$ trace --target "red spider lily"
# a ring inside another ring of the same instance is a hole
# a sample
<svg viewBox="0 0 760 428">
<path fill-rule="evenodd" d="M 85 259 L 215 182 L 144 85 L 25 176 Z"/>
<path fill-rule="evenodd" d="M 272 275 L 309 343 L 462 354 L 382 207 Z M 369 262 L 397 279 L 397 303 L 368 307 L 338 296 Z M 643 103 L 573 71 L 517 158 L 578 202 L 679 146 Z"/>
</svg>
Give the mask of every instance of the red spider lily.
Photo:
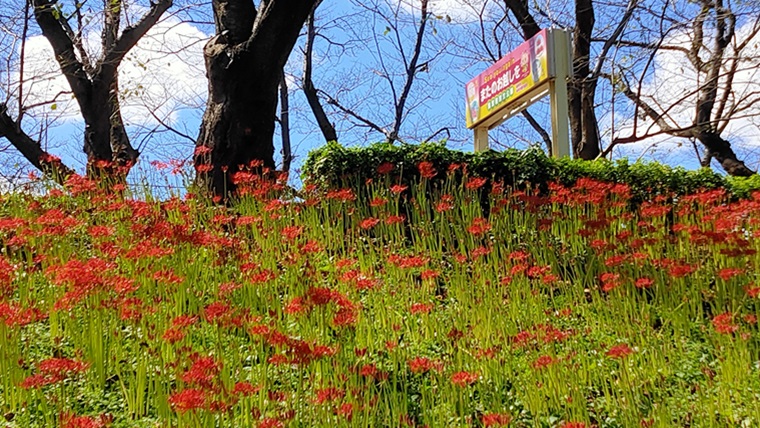
<svg viewBox="0 0 760 428">
<path fill-rule="evenodd" d="M 301 226 L 288 226 L 281 229 L 281 234 L 285 240 L 292 241 L 298 238 L 302 233 L 305 227 Z"/>
<path fill-rule="evenodd" d="M 627 344 L 619 344 L 610 348 L 605 354 L 611 358 L 618 359 L 623 359 L 634 352 Z"/>
<path fill-rule="evenodd" d="M 284 424 L 279 419 L 270 417 L 266 417 L 259 422 L 258 427 L 259 428 L 284 428 Z"/>
<path fill-rule="evenodd" d="M 316 396 L 313 401 L 316 404 L 323 404 L 326 402 L 341 400 L 345 395 L 345 390 L 333 387 L 327 387 L 329 388 L 318 389 L 314 392 Z"/>
<path fill-rule="evenodd" d="M 370 206 L 373 207 L 380 207 L 390 202 L 386 199 L 381 197 L 374 197 L 370 202 Z"/>
<path fill-rule="evenodd" d="M 333 190 L 329 191 L 326 195 L 327 199 L 336 200 L 343 202 L 355 201 L 356 197 L 351 189 L 342 189 L 338 190 Z"/>
<path fill-rule="evenodd" d="M 716 331 L 721 334 L 731 334 L 737 331 L 739 327 L 733 323 L 733 314 L 726 312 L 714 317 L 711 322 Z"/>
<path fill-rule="evenodd" d="M 22 327 L 27 325 L 47 318 L 49 315 L 36 308 L 24 308 L 8 303 L 0 301 L 0 323 L 9 327 Z"/>
<path fill-rule="evenodd" d="M 734 277 L 744 273 L 744 269 L 734 268 L 722 268 L 718 273 L 718 275 L 722 280 L 727 281 Z"/>
<path fill-rule="evenodd" d="M 435 209 L 439 214 L 443 212 L 448 211 L 454 208 L 454 200 L 453 196 L 447 194 L 441 195 L 441 200 L 436 204 Z"/>
<path fill-rule="evenodd" d="M 600 278 L 602 283 L 602 291 L 609 292 L 615 288 L 619 287 L 621 285 L 620 278 L 620 274 L 607 272 L 602 274 Z"/>
<path fill-rule="evenodd" d="M 749 286 L 745 287 L 746 294 L 751 298 L 755 298 L 759 296 L 760 296 L 760 286 L 754 286 L 756 287 Z"/>
<path fill-rule="evenodd" d="M 644 277 L 636 280 L 635 285 L 638 288 L 649 288 L 654 284 L 654 280 L 650 278 Z"/>
<path fill-rule="evenodd" d="M 413 303 L 410 309 L 410 313 L 413 314 L 422 313 L 426 314 L 430 312 L 432 310 L 433 306 L 432 304 L 418 303 Z"/>
<path fill-rule="evenodd" d="M 428 179 L 434 178 L 438 173 L 436 169 L 434 168 L 432 163 L 427 161 L 423 161 L 418 164 L 418 169 L 420 173 L 421 177 Z"/>
<path fill-rule="evenodd" d="M 89 367 L 89 363 L 83 362 L 78 360 L 66 358 L 50 358 L 39 362 L 38 367 L 39 373 L 28 377 L 22 381 L 20 386 L 25 389 L 29 389 L 40 388 L 44 386 L 60 382 L 72 375 L 85 372 Z"/>
<path fill-rule="evenodd" d="M 359 373 L 361 376 L 366 377 L 372 377 L 374 378 L 378 373 L 379 372 L 377 368 L 374 364 L 365 364 L 360 368 Z"/>
<path fill-rule="evenodd" d="M 484 413 L 481 420 L 484 427 L 496 427 L 507 426 L 511 422 L 512 418 L 509 414 L 503 413 Z"/>
<path fill-rule="evenodd" d="M 425 270 L 420 273 L 420 277 L 423 281 L 432 279 L 436 278 L 440 276 L 440 272 L 433 270 L 427 269 L 429 270 Z"/>
<path fill-rule="evenodd" d="M 174 344 L 184 339 L 186 335 L 185 332 L 177 328 L 168 328 L 164 333 L 161 338 L 170 344 Z"/>
<path fill-rule="evenodd" d="M 213 388 L 215 384 L 218 380 L 218 376 L 222 368 L 222 363 L 217 361 L 212 357 L 201 357 L 194 360 L 191 366 L 181 377 L 182 381 L 188 384 L 208 390 Z"/>
<path fill-rule="evenodd" d="M 113 417 L 106 415 L 100 415 L 96 417 L 90 416 L 78 416 L 72 413 L 64 413 L 60 415 L 60 428 L 104 428 L 111 425 Z"/>
<path fill-rule="evenodd" d="M 256 394 L 261 390 L 261 386 L 256 386 L 248 382 L 242 381 L 244 382 L 237 382 L 234 386 L 232 392 L 233 394 L 238 395 L 246 396 L 247 397 Z"/>
<path fill-rule="evenodd" d="M 485 256 L 491 253 L 491 247 L 481 246 L 472 250 L 472 258 L 475 259 Z"/>
<path fill-rule="evenodd" d="M 429 261 L 430 259 L 425 257 L 419 256 L 401 256 L 393 254 L 388 257 L 388 261 L 392 264 L 398 267 L 403 269 L 410 268 L 417 268 L 425 266 Z"/>
<path fill-rule="evenodd" d="M 348 421 L 351 421 L 353 415 L 354 409 L 354 405 L 350 403 L 344 403 L 336 409 L 336 413 L 337 415 L 342 417 Z"/>
<path fill-rule="evenodd" d="M 558 360 L 548 355 L 543 355 L 536 359 L 533 363 L 533 368 L 537 369 L 541 369 L 549 366 L 555 364 Z"/>
<path fill-rule="evenodd" d="M 374 228 L 377 224 L 379 224 L 381 220 L 377 218 L 371 217 L 370 218 L 364 219 L 360 224 L 360 228 L 366 230 Z"/>
<path fill-rule="evenodd" d="M 469 178 L 465 185 L 466 188 L 470 190 L 474 190 L 478 189 L 483 186 L 486 182 L 487 180 L 486 178 L 476 177 L 473 177 Z"/>
<path fill-rule="evenodd" d="M 403 215 L 394 215 L 387 217 L 385 220 L 385 224 L 390 225 L 403 223 L 405 221 L 406 217 Z"/>
<path fill-rule="evenodd" d="M 392 163 L 388 162 L 384 162 L 378 166 L 377 170 L 378 174 L 382 175 L 386 175 L 393 171 L 395 167 Z"/>
<path fill-rule="evenodd" d="M 746 315 L 745 315 L 741 318 L 748 324 L 753 325 L 757 324 L 757 316 L 756 316 L 752 314 L 748 314 Z"/>
<path fill-rule="evenodd" d="M 206 394 L 203 390 L 191 388 L 170 395 L 169 400 L 169 404 L 177 411 L 181 413 L 206 408 L 206 403 L 207 399 Z"/>
<path fill-rule="evenodd" d="M 471 385 L 477 381 L 479 377 L 479 374 L 475 372 L 460 371 L 455 373 L 451 377 L 451 382 L 455 385 L 461 387 L 465 387 Z"/>
<path fill-rule="evenodd" d="M 409 367 L 412 373 L 419 374 L 425 373 L 433 369 L 440 372 L 443 368 L 443 364 L 438 361 L 434 361 L 426 357 L 416 357 L 408 362 Z"/>
<path fill-rule="evenodd" d="M 582 422 L 564 422 L 563 424 L 558 427 L 560 428 L 587 428 L 586 424 Z"/>
<path fill-rule="evenodd" d="M 408 189 L 408 186 L 404 185 L 397 184 L 392 186 L 391 185 L 390 191 L 395 194 L 399 194 L 402 193 Z"/>
<path fill-rule="evenodd" d="M 476 217 L 467 229 L 470 234 L 477 236 L 482 236 L 487 232 L 491 230 L 491 226 L 486 219 L 481 217 Z"/>
</svg>

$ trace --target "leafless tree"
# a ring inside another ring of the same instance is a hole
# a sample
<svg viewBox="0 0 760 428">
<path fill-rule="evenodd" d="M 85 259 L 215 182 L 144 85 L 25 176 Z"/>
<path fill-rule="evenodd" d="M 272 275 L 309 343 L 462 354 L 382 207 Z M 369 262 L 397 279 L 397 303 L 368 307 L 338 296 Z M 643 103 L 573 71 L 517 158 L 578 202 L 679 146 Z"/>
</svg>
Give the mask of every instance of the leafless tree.
<svg viewBox="0 0 760 428">
<path fill-rule="evenodd" d="M 760 63 L 760 7 L 751 3 L 733 3 L 720 0 L 699 0 L 696 4 L 684 2 L 671 5 L 666 3 L 650 11 L 652 20 L 658 29 L 653 41 L 621 40 L 619 44 L 643 52 L 644 65 L 637 67 L 620 67 L 605 76 L 613 81 L 617 89 L 635 106 L 628 135 L 615 137 L 607 152 L 617 145 L 642 141 L 664 135 L 685 139 L 703 146 L 703 154 L 697 153 L 703 166 L 709 166 L 714 158 L 729 175 L 746 176 L 754 174 L 737 155 L 730 143 L 723 135 L 731 123 L 757 113 L 760 102 L 760 85 L 756 82 L 760 75 L 756 70 Z M 657 57 L 667 53 L 671 63 L 678 71 L 662 81 L 654 81 L 654 72 L 664 73 L 657 69 Z M 680 93 L 673 93 L 674 88 L 681 89 Z"/>
</svg>

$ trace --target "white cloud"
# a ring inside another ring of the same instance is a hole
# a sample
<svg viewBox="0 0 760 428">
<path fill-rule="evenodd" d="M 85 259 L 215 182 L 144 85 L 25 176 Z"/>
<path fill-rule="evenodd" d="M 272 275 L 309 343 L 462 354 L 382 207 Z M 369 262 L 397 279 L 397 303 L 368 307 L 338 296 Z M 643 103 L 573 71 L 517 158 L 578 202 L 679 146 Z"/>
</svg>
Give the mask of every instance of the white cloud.
<svg viewBox="0 0 760 428">
<path fill-rule="evenodd" d="M 478 20 L 481 14 L 487 17 L 488 5 L 488 0 L 430 0 L 428 8 L 433 14 L 444 17 L 447 16 L 453 21 L 462 23 L 473 22 Z M 402 0 L 401 4 L 407 12 L 415 12 L 419 13 L 420 5 L 419 0 Z"/>
<path fill-rule="evenodd" d="M 126 56 L 119 68 L 119 75 L 122 115 L 127 125 L 155 126 L 158 122 L 152 115 L 151 111 L 163 121 L 169 123 L 175 123 L 182 108 L 202 106 L 205 100 L 207 84 L 202 49 L 208 36 L 189 23 L 184 23 L 175 18 L 168 18 L 156 24 Z M 70 93 L 70 88 L 56 61 L 51 47 L 43 36 L 35 36 L 27 41 L 25 71 L 24 104 L 28 106 L 56 100 L 37 109 L 55 110 L 62 120 L 73 121 L 81 120 L 78 105 Z M 100 35 L 95 28 L 84 35 L 89 56 L 95 58 L 99 57 Z"/>
</svg>

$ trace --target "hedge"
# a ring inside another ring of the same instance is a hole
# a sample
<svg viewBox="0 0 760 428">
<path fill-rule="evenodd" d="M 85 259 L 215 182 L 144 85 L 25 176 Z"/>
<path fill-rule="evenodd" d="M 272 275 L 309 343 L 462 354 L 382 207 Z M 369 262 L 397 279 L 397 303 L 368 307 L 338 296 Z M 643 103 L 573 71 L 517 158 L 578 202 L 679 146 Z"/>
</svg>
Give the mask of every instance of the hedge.
<svg viewBox="0 0 760 428">
<path fill-rule="evenodd" d="M 377 143 L 364 147 L 344 147 L 334 141 L 310 153 L 304 165 L 302 177 L 305 182 L 328 188 L 355 187 L 364 183 L 369 179 L 381 179 L 378 168 L 382 163 L 391 163 L 394 169 L 391 175 L 399 184 L 408 184 L 418 181 L 420 174 L 417 166 L 423 161 L 430 162 L 437 172 L 436 176 L 430 179 L 430 183 L 443 182 L 451 165 L 466 165 L 466 174 L 502 181 L 505 185 L 517 188 L 531 187 L 545 189 L 551 181 L 571 186 L 578 178 L 584 177 L 611 182 L 628 184 L 631 188 L 633 199 L 638 201 L 647 200 L 659 194 L 676 196 L 692 193 L 701 189 L 725 188 L 732 197 L 741 198 L 749 196 L 752 191 L 760 189 L 760 177 L 756 174 L 749 178 L 726 177 L 706 168 L 691 171 L 681 167 L 672 167 L 654 162 L 639 162 L 631 163 L 626 159 L 611 161 L 604 159 L 586 161 L 566 158 L 558 159 L 549 157 L 539 148 L 523 150 L 510 149 L 500 152 L 492 150 L 476 153 L 447 149 L 444 143 L 400 144 Z M 461 168 L 453 175 L 461 179 L 465 168 Z"/>
</svg>

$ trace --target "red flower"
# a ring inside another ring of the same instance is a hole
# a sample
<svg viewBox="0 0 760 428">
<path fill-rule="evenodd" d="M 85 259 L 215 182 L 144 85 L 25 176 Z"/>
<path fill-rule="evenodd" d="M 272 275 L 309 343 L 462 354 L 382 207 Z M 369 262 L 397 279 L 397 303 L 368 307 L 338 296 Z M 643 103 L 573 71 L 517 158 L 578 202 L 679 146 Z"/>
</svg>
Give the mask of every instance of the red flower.
<svg viewBox="0 0 760 428">
<path fill-rule="evenodd" d="M 606 355 L 612 358 L 617 359 L 622 359 L 626 357 L 634 352 L 627 344 L 619 344 L 612 347 L 607 351 Z"/>
<path fill-rule="evenodd" d="M 434 368 L 438 368 L 439 363 L 433 361 L 428 358 L 424 357 L 416 357 L 408 362 L 410 369 L 412 373 L 419 374 L 427 372 Z"/>
<path fill-rule="evenodd" d="M 242 381 L 244 382 L 238 382 L 234 385 L 233 390 L 233 394 L 245 396 L 250 396 L 259 392 L 261 388 L 252 384 L 249 382 Z"/>
<path fill-rule="evenodd" d="M 548 355 L 543 355 L 538 358 L 538 359 L 534 361 L 533 366 L 536 369 L 541 369 L 553 364 L 557 362 L 557 360 L 552 357 Z"/>
<path fill-rule="evenodd" d="M 476 217 L 473 221 L 471 225 L 466 230 L 471 234 L 476 236 L 480 236 L 491 230 L 491 226 L 486 219 L 481 217 Z"/>
<path fill-rule="evenodd" d="M 586 428 L 587 426 L 585 423 L 581 422 L 565 422 L 558 428 Z"/>
<path fill-rule="evenodd" d="M 393 171 L 395 167 L 392 163 L 388 162 L 383 162 L 385 163 L 380 164 L 377 169 L 378 174 L 383 175 L 389 174 L 389 173 Z"/>
<path fill-rule="evenodd" d="M 423 313 L 427 314 L 428 313 L 432 310 L 433 306 L 432 304 L 419 303 L 415 303 L 411 306 L 410 310 L 411 314 Z"/>
<path fill-rule="evenodd" d="M 198 409 L 203 409 L 206 405 L 206 395 L 204 391 L 199 389 L 187 389 L 169 396 L 169 403 L 173 408 L 179 412 L 185 412 Z"/>
<path fill-rule="evenodd" d="M 465 387 L 474 383 L 478 380 L 480 374 L 472 372 L 461 371 L 453 374 L 451 378 L 451 382 L 455 385 L 461 387 Z"/>
<path fill-rule="evenodd" d="M 420 174 L 423 178 L 430 179 L 436 176 L 437 172 L 433 166 L 432 162 L 423 161 L 418 164 L 418 167 Z"/>
<path fill-rule="evenodd" d="M 392 186 L 391 185 L 390 191 L 395 194 L 399 194 L 407 190 L 408 186 L 404 185 L 397 184 Z"/>
<path fill-rule="evenodd" d="M 723 268 L 718 272 L 718 276 L 725 281 L 727 281 L 734 277 L 743 273 L 744 272 L 742 269 L 734 268 Z"/>
<path fill-rule="evenodd" d="M 483 186 L 486 182 L 486 178 L 476 177 L 471 177 L 467 182 L 465 185 L 466 188 L 470 190 L 475 190 Z"/>
<path fill-rule="evenodd" d="M 97 417 L 87 416 L 78 416 L 68 413 L 63 413 L 60 418 L 60 428 L 103 428 L 109 425 L 112 418 L 105 415 L 101 415 Z"/>
<path fill-rule="evenodd" d="M 360 223 L 360 228 L 365 229 L 370 229 L 374 227 L 381 222 L 378 218 L 371 217 L 364 220 Z"/>
<path fill-rule="evenodd" d="M 190 368 L 181 377 L 182 381 L 192 385 L 198 385 L 207 389 L 211 388 L 217 379 L 222 367 L 221 363 L 217 362 L 213 357 L 203 357 L 195 360 Z"/>
<path fill-rule="evenodd" d="M 640 278 L 636 280 L 635 285 L 638 288 L 649 288 L 653 285 L 654 281 L 652 279 L 644 277 L 645 278 Z"/>
<path fill-rule="evenodd" d="M 512 419 L 509 414 L 491 413 L 485 413 L 482 417 L 482 423 L 484 427 L 496 427 L 505 426 L 509 424 Z"/>
<path fill-rule="evenodd" d="M 716 316 L 712 319 L 712 323 L 716 331 L 721 334 L 731 334 L 738 330 L 739 327 L 733 323 L 733 316 L 730 312 L 726 312 Z"/>
</svg>

